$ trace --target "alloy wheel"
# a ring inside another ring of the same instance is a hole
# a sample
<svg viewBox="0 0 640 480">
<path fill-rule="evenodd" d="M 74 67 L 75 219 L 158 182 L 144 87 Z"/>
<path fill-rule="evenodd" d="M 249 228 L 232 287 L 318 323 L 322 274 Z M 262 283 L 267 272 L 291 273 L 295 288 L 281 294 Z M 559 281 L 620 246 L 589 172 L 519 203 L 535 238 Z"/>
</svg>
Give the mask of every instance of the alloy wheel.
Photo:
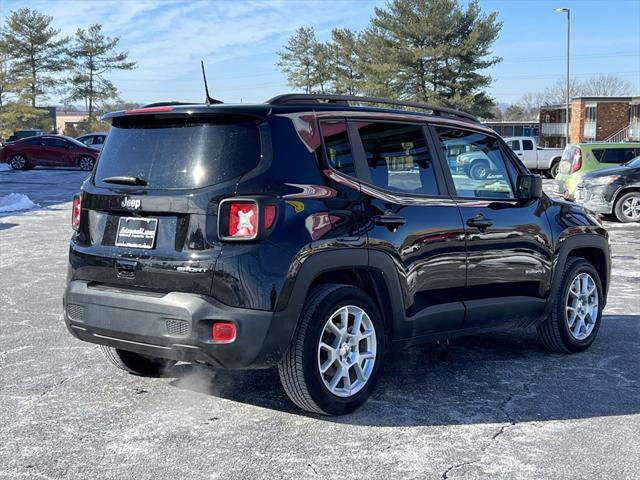
<svg viewBox="0 0 640 480">
<path fill-rule="evenodd" d="M 79 167 L 83 170 L 87 171 L 93 169 L 94 161 L 91 157 L 81 157 L 79 161 Z"/>
<path fill-rule="evenodd" d="M 11 162 L 11 167 L 16 170 L 20 170 L 25 168 L 26 164 L 26 158 L 22 155 L 16 155 L 12 157 Z"/>
<path fill-rule="evenodd" d="M 635 221 L 640 220 L 640 196 L 635 196 L 635 195 L 627 198 L 623 201 L 621 209 L 624 215 L 631 220 Z"/>
<path fill-rule="evenodd" d="M 349 397 L 354 395 L 364 387 L 372 374 L 377 356 L 377 348 L 375 327 L 371 319 L 363 309 L 352 305 L 348 305 L 340 308 L 330 316 L 324 326 L 320 337 L 317 354 L 319 372 L 325 386 L 331 393 L 339 397 Z"/>
<path fill-rule="evenodd" d="M 489 176 L 489 170 L 487 166 L 483 163 L 479 163 L 477 164 L 472 166 L 471 169 L 471 177 L 476 180 L 482 180 Z"/>
<path fill-rule="evenodd" d="M 571 283 L 568 292 L 566 302 L 566 320 L 569 331 L 574 338 L 581 341 L 587 339 L 595 328 L 599 310 L 599 301 L 597 287 L 593 278 L 587 273 L 583 272 L 578 274 Z"/>
</svg>

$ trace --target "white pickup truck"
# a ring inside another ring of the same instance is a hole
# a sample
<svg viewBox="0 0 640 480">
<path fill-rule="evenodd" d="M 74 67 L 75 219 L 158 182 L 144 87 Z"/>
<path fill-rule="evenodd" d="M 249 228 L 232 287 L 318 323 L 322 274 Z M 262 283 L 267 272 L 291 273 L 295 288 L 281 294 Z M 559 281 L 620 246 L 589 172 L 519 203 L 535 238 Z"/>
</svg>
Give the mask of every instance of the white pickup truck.
<svg viewBox="0 0 640 480">
<path fill-rule="evenodd" d="M 558 168 L 563 152 L 563 148 L 545 148 L 538 146 L 534 137 L 508 137 L 504 139 L 507 144 L 517 155 L 528 169 L 534 171 L 539 171 L 553 179 L 558 172 Z"/>
</svg>

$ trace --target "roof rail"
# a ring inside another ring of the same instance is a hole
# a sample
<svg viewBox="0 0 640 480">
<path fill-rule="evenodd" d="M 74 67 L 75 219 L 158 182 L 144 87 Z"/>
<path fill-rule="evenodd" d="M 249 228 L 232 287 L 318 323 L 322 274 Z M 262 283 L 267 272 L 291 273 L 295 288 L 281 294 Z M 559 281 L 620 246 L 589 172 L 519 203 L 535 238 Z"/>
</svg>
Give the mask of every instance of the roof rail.
<svg viewBox="0 0 640 480">
<path fill-rule="evenodd" d="M 417 102 L 397 100 L 392 100 L 383 98 L 333 94 L 283 94 L 270 99 L 265 103 L 274 105 L 291 104 L 333 104 L 349 106 L 352 104 L 378 104 L 409 107 L 414 109 L 423 110 L 432 115 L 443 117 L 454 117 L 469 121 L 476 123 L 480 123 L 478 119 L 470 114 L 453 109 L 444 107 L 438 107 Z"/>
</svg>

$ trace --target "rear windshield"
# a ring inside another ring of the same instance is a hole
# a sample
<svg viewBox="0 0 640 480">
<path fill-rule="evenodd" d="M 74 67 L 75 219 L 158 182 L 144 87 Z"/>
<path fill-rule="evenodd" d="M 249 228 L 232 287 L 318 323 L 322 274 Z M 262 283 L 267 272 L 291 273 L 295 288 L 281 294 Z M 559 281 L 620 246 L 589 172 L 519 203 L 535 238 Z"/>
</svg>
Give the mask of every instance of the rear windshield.
<svg viewBox="0 0 640 480">
<path fill-rule="evenodd" d="M 249 121 L 209 122 L 198 122 L 154 121 L 131 119 L 120 122 L 115 121 L 105 143 L 97 165 L 95 177 L 97 185 L 108 187 L 114 185 L 101 181 L 106 178 L 116 176 L 136 177 L 146 182 L 146 188 L 175 189 L 197 188 L 222 182 L 243 174 L 256 167 L 260 159 L 260 137 L 257 125 Z"/>
<path fill-rule="evenodd" d="M 566 146 L 562 154 L 561 161 L 572 162 L 575 156 L 575 153 L 578 148 L 579 147 L 572 145 Z"/>
</svg>

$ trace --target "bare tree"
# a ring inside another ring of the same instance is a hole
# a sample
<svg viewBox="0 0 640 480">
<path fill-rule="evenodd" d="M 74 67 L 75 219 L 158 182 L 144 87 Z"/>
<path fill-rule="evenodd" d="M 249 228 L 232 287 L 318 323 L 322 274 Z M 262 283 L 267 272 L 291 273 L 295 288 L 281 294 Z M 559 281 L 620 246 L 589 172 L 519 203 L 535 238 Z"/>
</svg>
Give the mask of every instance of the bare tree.
<svg viewBox="0 0 640 480">
<path fill-rule="evenodd" d="M 591 96 L 627 96 L 632 94 L 632 87 L 631 83 L 618 76 L 609 74 L 601 74 L 592 76 L 582 84 L 581 93 L 582 95 Z"/>
<path fill-rule="evenodd" d="M 632 94 L 632 85 L 627 81 L 617 75 L 603 74 L 590 76 L 590 78 L 582 82 L 572 77 L 570 83 L 570 97 L 583 96 L 627 96 Z M 533 111 L 537 111 L 541 105 L 563 105 L 566 100 L 566 84 L 564 79 L 558 79 L 555 83 L 541 91 L 537 92 L 532 92 L 524 95 L 516 104 L 526 110 Z"/>
</svg>

